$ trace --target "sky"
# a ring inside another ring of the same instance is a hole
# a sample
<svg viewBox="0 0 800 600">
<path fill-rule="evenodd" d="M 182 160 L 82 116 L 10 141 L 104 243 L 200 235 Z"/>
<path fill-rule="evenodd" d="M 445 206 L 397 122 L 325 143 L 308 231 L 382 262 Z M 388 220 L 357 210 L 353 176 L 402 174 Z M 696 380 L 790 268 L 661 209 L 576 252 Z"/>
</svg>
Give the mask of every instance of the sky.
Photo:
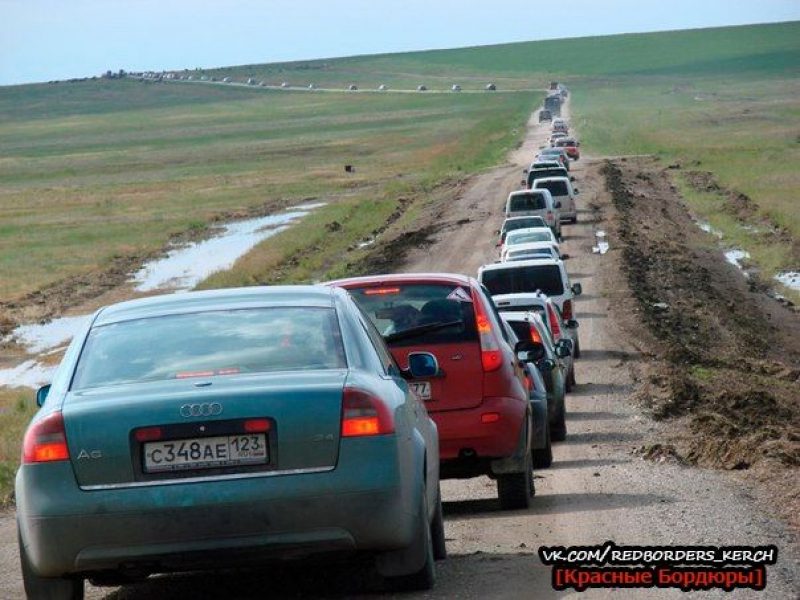
<svg viewBox="0 0 800 600">
<path fill-rule="evenodd" d="M 235 65 L 437 48 L 445 48 L 544 39 L 800 20 L 800 0 L 457 0 L 0 0 L 0 85 L 4 85 L 96 75 L 110 70 L 164 70 Z"/>
</svg>

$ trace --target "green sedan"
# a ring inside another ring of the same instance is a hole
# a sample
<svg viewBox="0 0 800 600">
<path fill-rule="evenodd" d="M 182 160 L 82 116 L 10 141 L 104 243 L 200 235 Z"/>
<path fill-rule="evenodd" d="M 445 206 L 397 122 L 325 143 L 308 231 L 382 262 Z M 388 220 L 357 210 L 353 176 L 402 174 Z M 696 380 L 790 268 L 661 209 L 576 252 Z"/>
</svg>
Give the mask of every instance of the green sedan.
<svg viewBox="0 0 800 600">
<path fill-rule="evenodd" d="M 334 552 L 374 556 L 376 570 L 391 583 L 406 589 L 429 589 L 434 583 L 434 561 L 445 556 L 439 480 L 439 457 L 436 427 L 404 379 L 435 376 L 439 369 L 434 356 L 426 352 L 413 353 L 402 368 L 393 360 L 381 337 L 343 289 L 312 286 L 289 286 L 186 293 L 131 301 L 101 309 L 70 346 L 51 384 L 36 394 L 40 409 L 26 431 L 16 489 L 20 556 L 27 597 L 82 599 L 85 579 L 108 585 L 131 582 L 156 573 L 209 569 Z"/>
</svg>

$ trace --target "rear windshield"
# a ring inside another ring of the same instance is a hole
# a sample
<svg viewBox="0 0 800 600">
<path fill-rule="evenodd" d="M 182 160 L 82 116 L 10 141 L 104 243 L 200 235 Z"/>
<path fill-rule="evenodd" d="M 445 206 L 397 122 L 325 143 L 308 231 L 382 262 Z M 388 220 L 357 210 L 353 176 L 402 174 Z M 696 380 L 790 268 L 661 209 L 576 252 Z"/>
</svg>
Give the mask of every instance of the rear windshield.
<svg viewBox="0 0 800 600">
<path fill-rule="evenodd" d="M 522 293 L 540 291 L 547 295 L 556 296 L 563 294 L 564 290 L 559 267 L 555 265 L 537 265 L 535 266 L 516 266 L 503 269 L 495 269 L 484 271 L 482 275 L 482 282 L 490 291 L 491 295 Z"/>
<path fill-rule="evenodd" d="M 498 306 L 498 312 L 537 312 L 543 316 L 545 308 L 538 304 L 515 304 L 517 305 Z"/>
<path fill-rule="evenodd" d="M 517 231 L 511 232 L 507 235 L 506 242 L 508 246 L 525 243 L 544 242 L 552 241 L 552 234 L 547 230 L 543 230 L 541 231 Z"/>
<path fill-rule="evenodd" d="M 548 189 L 553 197 L 560 196 L 564 196 L 568 195 L 568 189 L 566 183 L 563 181 L 536 181 L 534 185 L 538 189 Z"/>
<path fill-rule="evenodd" d="M 506 234 L 507 233 L 519 229 L 542 227 L 546 227 L 547 226 L 542 217 L 536 216 L 531 216 L 529 217 L 520 217 L 504 221 L 502 228 L 502 233 Z"/>
<path fill-rule="evenodd" d="M 530 249 L 513 251 L 509 251 L 505 259 L 509 261 L 520 260 L 525 260 L 535 258 L 554 258 L 554 256 L 551 249 L 545 248 L 540 248 L 536 249 Z"/>
<path fill-rule="evenodd" d="M 470 288 L 460 286 L 440 284 L 402 284 L 376 288 L 358 288 L 349 290 L 355 300 L 392 347 L 425 344 L 452 343 L 478 340 Z M 438 329 L 424 331 L 424 326 L 440 324 L 448 326 Z M 412 335 L 395 339 L 388 337 L 404 332 Z M 420 329 L 420 335 L 413 335 L 415 329 Z"/>
<path fill-rule="evenodd" d="M 532 185 L 533 180 L 545 178 L 567 176 L 566 169 L 561 167 L 557 168 L 538 169 L 530 171 L 528 175 L 528 184 Z"/>
<path fill-rule="evenodd" d="M 507 321 L 520 341 L 531 341 L 532 338 L 530 329 L 531 325 L 525 321 Z"/>
<path fill-rule="evenodd" d="M 512 212 L 531 211 L 538 210 L 545 210 L 547 207 L 544 194 L 538 193 L 533 193 L 529 194 L 519 194 L 510 197 L 509 210 Z"/>
<path fill-rule="evenodd" d="M 78 363 L 72 386 L 75 390 L 128 383 L 261 372 L 316 369 L 335 369 L 347 367 L 335 310 L 326 308 L 296 307 L 281 307 L 192 313 L 139 319 L 95 327 L 90 332 Z"/>
</svg>

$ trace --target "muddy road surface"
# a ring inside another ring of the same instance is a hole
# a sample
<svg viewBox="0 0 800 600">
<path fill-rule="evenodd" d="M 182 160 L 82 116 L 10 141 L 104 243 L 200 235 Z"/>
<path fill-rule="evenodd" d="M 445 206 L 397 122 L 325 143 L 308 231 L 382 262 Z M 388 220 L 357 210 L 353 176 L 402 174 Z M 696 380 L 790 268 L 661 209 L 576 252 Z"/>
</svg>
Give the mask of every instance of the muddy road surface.
<svg viewBox="0 0 800 600">
<path fill-rule="evenodd" d="M 494 482 L 486 478 L 442 482 L 449 559 L 438 564 L 438 579 L 434 591 L 407 595 L 411 598 L 557 598 L 571 593 L 552 591 L 550 569 L 542 565 L 536 552 L 539 545 L 562 546 L 601 544 L 608 540 L 627 545 L 778 545 L 778 564 L 768 567 L 767 589 L 759 594 L 750 590 L 701 592 L 700 597 L 798 598 L 798 571 L 793 534 L 762 499 L 754 485 L 729 473 L 686 466 L 665 456 L 658 460 L 643 460 L 641 450 L 660 440 L 661 425 L 651 420 L 631 397 L 638 384 L 639 365 L 650 359 L 619 309 L 630 294 L 614 239 L 606 255 L 592 254 L 596 229 L 608 227 L 617 217 L 600 170 L 604 161 L 584 158 L 572 166 L 579 190 L 579 224 L 565 227 L 564 250 L 572 257 L 566 265 L 573 281 L 582 282 L 584 294 L 576 301 L 582 356 L 576 367 L 578 385 L 567 399 L 567 441 L 554 445 L 554 466 L 536 473 L 536 496 L 529 511 L 500 511 Z M 474 275 L 481 264 L 496 260 L 495 242 L 506 194 L 519 186 L 522 170 L 544 143 L 550 127 L 531 121 L 525 144 L 508 158 L 510 163 L 475 177 L 461 196 L 441 213 L 442 224 L 424 247 L 408 252 L 400 271 L 454 271 Z M 87 598 L 112 600 L 197 598 L 348 597 L 364 594 L 380 596 L 361 565 L 321 566 L 302 564 L 221 573 L 155 577 L 141 584 L 116 589 L 87 586 Z M 13 512 L 0 517 L 0 598 L 22 598 Z M 588 590 L 583 597 L 625 598 L 686 597 L 680 590 L 611 590 Z"/>
</svg>

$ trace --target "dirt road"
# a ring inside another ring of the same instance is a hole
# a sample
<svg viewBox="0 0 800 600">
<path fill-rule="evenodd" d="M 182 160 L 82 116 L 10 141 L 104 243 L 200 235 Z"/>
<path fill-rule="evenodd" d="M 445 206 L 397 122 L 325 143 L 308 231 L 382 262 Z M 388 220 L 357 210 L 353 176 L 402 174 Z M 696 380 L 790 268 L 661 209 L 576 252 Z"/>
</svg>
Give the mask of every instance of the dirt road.
<svg viewBox="0 0 800 600">
<path fill-rule="evenodd" d="M 573 279 L 582 282 L 584 293 L 577 301 L 582 357 L 576 366 L 578 385 L 567 401 L 568 441 L 554 446 L 554 467 L 537 472 L 537 495 L 528 511 L 504 512 L 498 508 L 495 484 L 487 478 L 442 482 L 449 560 L 439 563 L 436 590 L 410 598 L 546 598 L 570 595 L 552 591 L 549 570 L 540 564 L 536 551 L 539 546 L 601 544 L 607 540 L 634 545 L 778 545 L 778 564 L 768 568 L 768 585 L 761 598 L 798 597 L 797 560 L 790 550 L 793 538 L 787 528 L 758 503 L 754 489 L 727 473 L 697 469 L 670 462 L 643 461 L 634 450 L 658 439 L 658 426 L 630 401 L 636 363 L 646 359 L 620 330 L 614 306 L 627 289 L 614 248 L 604 256 L 592 254 L 594 229 L 615 216 L 599 170 L 600 162 L 583 159 L 573 167 L 581 190 L 579 224 L 565 228 L 565 251 L 572 256 L 567 265 Z M 544 141 L 547 129 L 532 121 L 524 146 L 510 157 L 511 163 L 477 176 L 462 196 L 447 209 L 445 226 L 436 233 L 432 244 L 409 254 L 403 271 L 453 271 L 474 274 L 482 263 L 495 260 L 494 233 L 501 223 L 501 208 L 507 192 L 518 187 L 523 168 Z M 89 588 L 88 598 L 131 599 L 309 597 L 351 596 L 370 588 L 358 567 L 282 568 L 273 570 L 159 578 L 121 589 Z M 0 598 L 21 598 L 13 513 L 0 517 Z M 679 590 L 622 591 L 586 591 L 587 597 L 685 597 Z M 756 592 L 738 591 L 732 597 L 754 597 Z M 702 597 L 731 597 L 723 592 L 710 592 Z"/>
</svg>

